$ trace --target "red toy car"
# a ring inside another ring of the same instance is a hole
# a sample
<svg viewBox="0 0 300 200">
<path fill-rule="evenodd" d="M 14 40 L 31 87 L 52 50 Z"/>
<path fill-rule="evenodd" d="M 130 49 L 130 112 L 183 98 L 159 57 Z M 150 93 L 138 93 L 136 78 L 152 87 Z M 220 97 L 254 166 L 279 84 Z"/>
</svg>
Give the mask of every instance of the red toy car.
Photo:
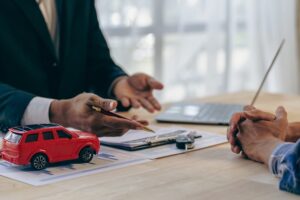
<svg viewBox="0 0 300 200">
<path fill-rule="evenodd" d="M 100 148 L 100 144 L 98 138 L 92 134 L 79 131 L 71 131 L 57 124 L 37 124 L 39 125 L 17 126 L 19 127 L 10 128 L 8 132 L 3 140 L 2 159 L 18 165 L 24 165 L 31 164 L 32 168 L 38 170 L 45 169 L 49 163 L 53 163 L 68 160 L 73 160 L 78 159 L 82 162 L 86 163 L 91 161 L 93 157 L 93 154 L 98 154 Z"/>
</svg>

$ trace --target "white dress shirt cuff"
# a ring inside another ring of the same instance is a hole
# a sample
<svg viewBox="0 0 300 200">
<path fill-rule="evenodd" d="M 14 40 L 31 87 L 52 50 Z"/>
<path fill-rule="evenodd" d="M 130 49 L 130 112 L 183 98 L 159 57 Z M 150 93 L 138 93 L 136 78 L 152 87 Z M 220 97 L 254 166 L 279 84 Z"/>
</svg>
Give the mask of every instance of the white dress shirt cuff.
<svg viewBox="0 0 300 200">
<path fill-rule="evenodd" d="M 28 105 L 24 113 L 21 121 L 21 125 L 37 124 L 50 123 L 49 114 L 50 105 L 53 100 L 53 99 L 44 98 L 40 97 L 36 97 L 32 99 Z"/>
</svg>

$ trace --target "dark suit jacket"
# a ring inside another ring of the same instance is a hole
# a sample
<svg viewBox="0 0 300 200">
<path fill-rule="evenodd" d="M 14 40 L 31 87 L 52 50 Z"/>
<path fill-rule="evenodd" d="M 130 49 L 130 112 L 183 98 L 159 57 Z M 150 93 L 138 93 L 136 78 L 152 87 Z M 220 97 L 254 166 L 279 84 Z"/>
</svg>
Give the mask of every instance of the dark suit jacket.
<svg viewBox="0 0 300 200">
<path fill-rule="evenodd" d="M 19 124 L 27 105 L 34 96 L 40 96 L 60 99 L 73 97 L 82 92 L 92 90 L 102 96 L 107 96 L 108 90 L 113 81 L 120 76 L 126 75 L 124 71 L 114 63 L 110 56 L 109 48 L 100 30 L 94 5 L 94 0 L 57 0 L 57 6 L 59 19 L 60 35 L 60 41 L 59 56 L 56 55 L 55 49 L 45 22 L 41 12 L 35 0 L 0 0 L 0 126 L 5 127 L 10 127 Z"/>
</svg>

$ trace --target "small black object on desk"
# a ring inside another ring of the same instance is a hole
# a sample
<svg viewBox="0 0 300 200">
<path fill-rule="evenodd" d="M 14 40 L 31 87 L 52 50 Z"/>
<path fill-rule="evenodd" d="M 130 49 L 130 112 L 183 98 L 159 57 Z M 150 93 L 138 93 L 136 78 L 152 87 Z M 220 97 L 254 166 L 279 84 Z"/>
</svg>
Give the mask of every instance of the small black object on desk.
<svg viewBox="0 0 300 200">
<path fill-rule="evenodd" d="M 178 149 L 182 149 L 186 150 L 194 148 L 195 136 L 195 134 L 194 133 L 191 133 L 187 134 L 183 134 L 179 135 L 176 139 L 176 146 Z"/>
</svg>

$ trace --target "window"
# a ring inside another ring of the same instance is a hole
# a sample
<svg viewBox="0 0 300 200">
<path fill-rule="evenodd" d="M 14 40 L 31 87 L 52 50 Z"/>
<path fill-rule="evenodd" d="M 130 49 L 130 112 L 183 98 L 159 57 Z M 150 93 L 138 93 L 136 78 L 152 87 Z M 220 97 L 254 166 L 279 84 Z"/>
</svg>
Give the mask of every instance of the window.
<svg viewBox="0 0 300 200">
<path fill-rule="evenodd" d="M 21 139 L 22 135 L 20 134 L 14 133 L 10 131 L 6 134 L 6 135 L 4 139 L 12 143 L 18 144 Z"/>
<path fill-rule="evenodd" d="M 57 130 L 58 137 L 61 138 L 68 138 L 69 139 L 73 137 L 66 132 L 62 130 Z"/>
<path fill-rule="evenodd" d="M 102 0 L 96 2 L 101 27 L 108 41 L 113 58 L 130 73 L 141 72 L 149 73 L 164 83 L 166 87 L 163 93 L 158 93 L 159 101 L 178 101 L 188 98 L 200 97 L 220 93 L 244 90 L 257 90 L 268 65 L 282 38 L 288 38 L 287 43 L 284 48 L 284 52 L 291 52 L 286 55 L 283 51 L 276 70 L 272 71 L 265 86 L 270 90 L 288 93 L 292 91 L 299 92 L 297 55 L 296 5 L 296 1 L 225 0 L 139 0 Z"/>
<path fill-rule="evenodd" d="M 104 0 L 96 2 L 100 22 L 110 47 L 113 58 L 131 73 L 143 71 L 164 82 L 166 86 L 163 95 L 158 98 L 162 101 L 176 101 L 181 100 L 187 97 L 202 96 L 207 92 L 214 92 L 224 85 L 222 82 L 229 64 L 229 55 L 226 48 L 230 45 L 227 43 L 229 35 L 227 30 L 229 0 L 218 0 L 214 1 L 204 0 L 188 0 L 184 1 L 164 0 L 132 0 L 128 1 L 120 0 Z M 242 20 L 239 17 L 236 22 L 240 25 L 236 28 L 242 32 L 245 26 Z M 241 10 L 245 4 L 242 0 L 238 0 L 236 7 Z M 208 73 L 212 73 L 209 77 L 215 77 L 213 84 L 206 80 Z M 244 41 L 242 36 L 239 35 L 240 41 Z M 209 87 L 217 85 L 213 90 Z"/>
<path fill-rule="evenodd" d="M 38 139 L 38 134 L 31 134 L 29 135 L 28 135 L 25 141 L 25 143 L 36 142 Z"/>
<path fill-rule="evenodd" d="M 54 138 L 53 133 L 50 131 L 46 132 L 43 132 L 43 139 L 46 140 L 53 140 Z"/>
</svg>

